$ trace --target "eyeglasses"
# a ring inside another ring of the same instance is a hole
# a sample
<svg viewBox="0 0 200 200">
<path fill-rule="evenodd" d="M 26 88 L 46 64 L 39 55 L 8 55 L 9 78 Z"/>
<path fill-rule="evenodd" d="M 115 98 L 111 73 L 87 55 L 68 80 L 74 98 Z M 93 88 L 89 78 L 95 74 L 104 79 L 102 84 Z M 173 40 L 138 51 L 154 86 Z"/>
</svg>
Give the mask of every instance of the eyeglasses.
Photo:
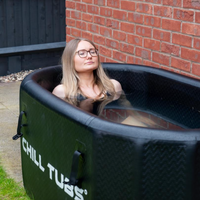
<svg viewBox="0 0 200 200">
<path fill-rule="evenodd" d="M 92 57 L 97 57 L 98 53 L 98 50 L 96 49 L 90 49 L 89 51 L 85 50 L 80 50 L 75 53 L 79 53 L 78 54 L 80 58 L 84 58 L 88 56 L 88 51 Z"/>
</svg>

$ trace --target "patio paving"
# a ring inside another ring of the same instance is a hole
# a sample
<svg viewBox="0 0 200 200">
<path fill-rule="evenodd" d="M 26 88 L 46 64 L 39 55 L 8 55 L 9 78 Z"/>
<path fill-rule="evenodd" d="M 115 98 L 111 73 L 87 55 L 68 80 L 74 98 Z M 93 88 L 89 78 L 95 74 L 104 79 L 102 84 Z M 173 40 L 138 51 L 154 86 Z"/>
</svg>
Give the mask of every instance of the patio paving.
<svg viewBox="0 0 200 200">
<path fill-rule="evenodd" d="M 21 81 L 15 81 L 17 82 L 12 82 L 4 83 L 0 82 L 0 163 L 3 167 L 9 176 L 22 186 L 23 184 L 22 178 L 21 161 L 20 143 L 20 139 L 19 139 L 15 141 L 11 138 L 16 134 L 17 130 L 17 126 L 19 113 L 19 92 Z"/>
</svg>

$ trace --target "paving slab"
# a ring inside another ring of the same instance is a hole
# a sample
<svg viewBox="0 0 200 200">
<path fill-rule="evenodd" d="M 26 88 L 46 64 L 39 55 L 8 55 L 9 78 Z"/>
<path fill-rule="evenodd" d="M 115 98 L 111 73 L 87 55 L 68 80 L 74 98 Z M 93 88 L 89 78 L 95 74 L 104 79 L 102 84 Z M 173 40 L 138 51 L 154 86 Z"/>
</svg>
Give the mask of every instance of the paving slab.
<svg viewBox="0 0 200 200">
<path fill-rule="evenodd" d="M 16 140 L 17 141 L 12 140 L 12 138 L 17 132 L 17 127 L 19 112 L 19 93 L 21 81 L 15 81 L 17 82 L 12 82 L 4 83 L 0 82 L 0 163 L 3 167 L 9 176 L 22 186 L 23 186 L 22 176 L 21 163 L 21 162 L 20 139 Z"/>
</svg>

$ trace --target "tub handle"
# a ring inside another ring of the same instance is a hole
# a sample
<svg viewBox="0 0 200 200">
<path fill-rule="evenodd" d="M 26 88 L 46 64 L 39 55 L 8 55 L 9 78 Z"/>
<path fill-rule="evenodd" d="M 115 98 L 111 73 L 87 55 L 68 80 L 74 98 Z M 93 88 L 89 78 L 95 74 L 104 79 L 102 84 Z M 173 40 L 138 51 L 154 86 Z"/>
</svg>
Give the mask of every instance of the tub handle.
<svg viewBox="0 0 200 200">
<path fill-rule="evenodd" d="M 27 124 L 22 124 L 22 118 L 24 114 L 25 116 L 25 112 L 23 111 L 21 111 L 19 117 L 18 121 L 17 134 L 12 137 L 13 140 L 17 140 L 18 138 L 22 137 L 23 133 L 22 135 L 21 129 L 23 126 L 27 126 Z"/>
<path fill-rule="evenodd" d="M 65 181 L 62 183 L 75 186 L 78 185 L 79 182 L 78 177 L 80 167 L 80 163 L 82 160 L 82 156 L 81 152 L 80 152 L 76 150 L 74 153 L 72 163 L 70 177 L 68 182 Z"/>
</svg>

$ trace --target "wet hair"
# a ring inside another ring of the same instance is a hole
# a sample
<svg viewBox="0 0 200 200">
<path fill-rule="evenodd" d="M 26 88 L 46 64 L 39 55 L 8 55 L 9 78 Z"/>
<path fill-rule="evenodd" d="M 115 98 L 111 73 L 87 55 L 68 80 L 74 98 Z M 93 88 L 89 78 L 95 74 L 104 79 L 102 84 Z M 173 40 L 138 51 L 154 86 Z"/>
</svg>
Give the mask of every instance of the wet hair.
<svg viewBox="0 0 200 200">
<path fill-rule="evenodd" d="M 92 41 L 85 39 L 77 38 L 72 40 L 67 43 L 62 56 L 62 69 L 63 73 L 62 84 L 64 85 L 65 91 L 65 97 L 69 99 L 69 98 L 73 98 L 77 97 L 80 92 L 79 87 L 79 77 L 75 69 L 74 57 L 79 43 L 82 41 L 86 41 L 93 45 L 95 49 L 97 49 L 95 45 Z M 112 83 L 109 78 L 104 71 L 102 66 L 100 62 L 100 58 L 98 53 L 98 68 L 93 71 L 94 75 L 94 82 L 98 87 L 101 93 L 105 94 L 106 97 L 106 93 L 113 94 L 115 93 L 114 85 Z"/>
</svg>

